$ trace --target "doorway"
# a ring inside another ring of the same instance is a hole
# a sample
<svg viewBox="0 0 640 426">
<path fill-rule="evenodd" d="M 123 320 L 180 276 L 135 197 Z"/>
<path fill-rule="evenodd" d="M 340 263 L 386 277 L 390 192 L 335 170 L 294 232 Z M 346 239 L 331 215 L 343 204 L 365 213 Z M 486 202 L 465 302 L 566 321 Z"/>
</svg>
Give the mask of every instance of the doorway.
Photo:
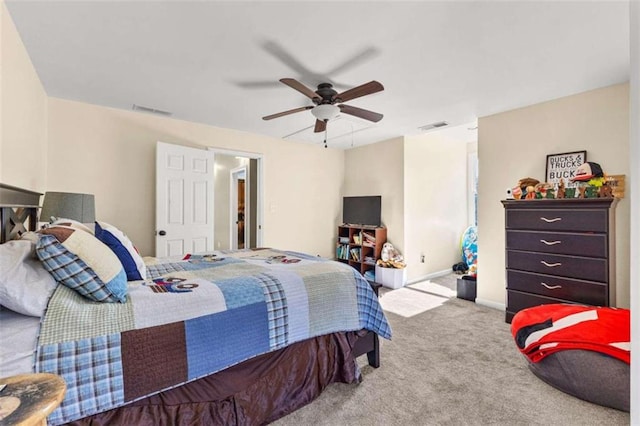
<svg viewBox="0 0 640 426">
<path fill-rule="evenodd" d="M 262 174 L 262 154 L 257 154 L 214 148 L 209 149 L 215 153 L 214 173 L 215 199 L 214 215 L 215 221 L 214 246 L 216 250 L 226 250 L 240 248 L 253 248 L 262 246 Z M 242 207 L 242 200 L 239 196 L 239 192 L 241 198 L 244 193 L 244 211 L 239 214 L 238 206 Z M 244 179 L 244 191 L 242 191 L 242 183 L 236 184 Z M 240 229 L 240 241 L 238 238 Z"/>
<path fill-rule="evenodd" d="M 247 166 L 231 169 L 230 174 L 231 191 L 230 189 L 230 204 L 231 208 L 230 215 L 230 221 L 229 225 L 231 230 L 230 235 L 230 245 L 231 249 L 239 249 L 248 248 L 249 244 L 247 236 L 250 232 L 246 232 L 249 228 L 248 226 L 249 218 L 246 213 L 249 209 L 250 201 L 248 195 L 249 186 L 247 180 Z"/>
</svg>

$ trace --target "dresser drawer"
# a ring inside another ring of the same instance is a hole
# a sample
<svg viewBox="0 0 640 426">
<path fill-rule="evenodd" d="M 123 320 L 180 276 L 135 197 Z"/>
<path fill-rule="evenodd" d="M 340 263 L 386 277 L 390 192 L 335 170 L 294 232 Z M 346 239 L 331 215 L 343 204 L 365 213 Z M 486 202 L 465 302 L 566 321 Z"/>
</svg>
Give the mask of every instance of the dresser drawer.
<svg viewBox="0 0 640 426">
<path fill-rule="evenodd" d="M 515 209 L 506 211 L 506 229 L 536 230 L 543 231 L 571 231 L 594 232 L 606 232 L 608 225 L 608 215 L 606 210 L 598 209 L 571 210 L 567 209 Z"/>
<path fill-rule="evenodd" d="M 506 268 L 509 269 L 541 273 L 545 274 L 606 283 L 609 279 L 608 268 L 608 263 L 606 259 L 578 257 L 522 251 L 507 250 Z"/>
<path fill-rule="evenodd" d="M 604 234 L 553 233 L 546 232 L 508 230 L 506 234 L 506 248 L 514 250 L 534 251 L 547 253 L 566 254 L 589 257 L 607 257 L 608 253 L 608 237 Z"/>
<path fill-rule="evenodd" d="M 572 301 L 530 294 L 514 290 L 507 290 L 507 306 L 506 310 L 514 314 L 523 309 L 546 304 L 565 303 L 572 303 Z"/>
<path fill-rule="evenodd" d="M 516 290 L 559 299 L 569 300 L 585 304 L 599 306 L 608 306 L 607 284 L 558 277 L 556 276 L 509 270 L 507 272 L 507 289 L 512 290 Z"/>
</svg>

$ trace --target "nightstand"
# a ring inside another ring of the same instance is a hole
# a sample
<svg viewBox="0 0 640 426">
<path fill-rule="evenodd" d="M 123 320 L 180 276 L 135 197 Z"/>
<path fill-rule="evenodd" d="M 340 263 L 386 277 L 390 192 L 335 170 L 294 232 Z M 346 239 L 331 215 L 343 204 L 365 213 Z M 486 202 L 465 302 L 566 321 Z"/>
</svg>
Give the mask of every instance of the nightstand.
<svg viewBox="0 0 640 426">
<path fill-rule="evenodd" d="M 7 385 L 0 393 L 0 423 L 4 424 L 20 426 L 45 425 L 47 416 L 56 409 L 63 399 L 66 389 L 66 384 L 60 376 L 47 373 L 36 373 L 0 378 L 0 384 Z"/>
</svg>

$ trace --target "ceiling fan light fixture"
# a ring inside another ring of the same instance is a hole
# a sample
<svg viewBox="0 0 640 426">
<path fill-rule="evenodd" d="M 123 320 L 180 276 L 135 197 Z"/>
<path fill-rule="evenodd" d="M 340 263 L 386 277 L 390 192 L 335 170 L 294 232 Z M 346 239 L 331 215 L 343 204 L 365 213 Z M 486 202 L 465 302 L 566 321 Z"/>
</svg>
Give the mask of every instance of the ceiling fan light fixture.
<svg viewBox="0 0 640 426">
<path fill-rule="evenodd" d="M 324 121 L 332 120 L 340 113 L 340 109 L 338 106 L 329 104 L 322 104 L 314 107 L 311 111 L 314 116 L 319 120 Z"/>
</svg>

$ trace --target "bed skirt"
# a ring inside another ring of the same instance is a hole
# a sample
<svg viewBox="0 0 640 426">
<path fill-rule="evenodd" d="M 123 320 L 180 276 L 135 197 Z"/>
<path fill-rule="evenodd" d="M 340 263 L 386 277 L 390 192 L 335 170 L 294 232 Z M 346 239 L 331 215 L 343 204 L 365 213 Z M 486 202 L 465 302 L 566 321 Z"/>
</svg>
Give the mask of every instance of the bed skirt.
<svg viewBox="0 0 640 426">
<path fill-rule="evenodd" d="M 192 425 L 196 424 L 253 425 L 267 424 L 280 418 L 311 402 L 330 384 L 335 382 L 356 383 L 360 379 L 354 348 L 361 332 L 350 332 L 325 335 L 299 342 L 277 351 L 259 356 L 217 373 L 117 408 L 69 423 L 69 425 Z"/>
</svg>

